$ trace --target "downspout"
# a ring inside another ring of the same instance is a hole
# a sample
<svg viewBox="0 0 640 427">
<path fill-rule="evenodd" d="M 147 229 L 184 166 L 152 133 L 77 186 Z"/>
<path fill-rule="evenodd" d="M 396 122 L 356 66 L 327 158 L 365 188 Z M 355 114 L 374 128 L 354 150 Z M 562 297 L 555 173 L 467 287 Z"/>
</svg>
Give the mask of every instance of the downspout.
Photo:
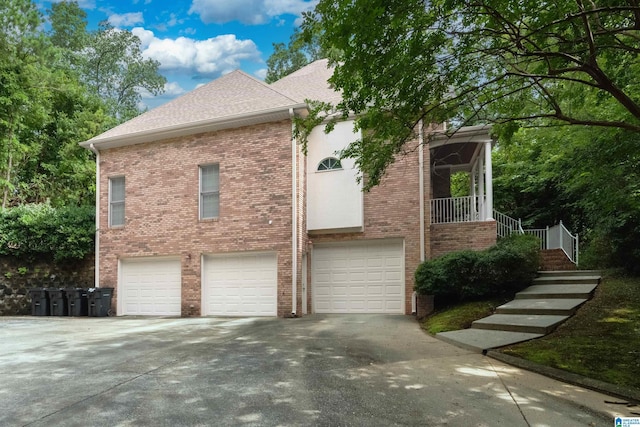
<svg viewBox="0 0 640 427">
<path fill-rule="evenodd" d="M 424 185 L 424 144 L 423 125 L 423 121 L 419 119 L 418 126 L 418 141 L 419 145 L 418 149 L 419 157 L 419 210 L 420 232 L 420 261 L 421 263 L 425 261 L 425 208 Z M 412 306 L 412 313 L 417 313 L 417 293 L 414 291 L 411 298 Z"/>
<path fill-rule="evenodd" d="M 93 142 L 89 146 L 90 150 L 96 155 L 96 180 L 95 221 L 95 240 L 94 259 L 95 263 L 94 270 L 95 268 L 94 275 L 95 279 L 94 283 L 94 287 L 98 288 L 100 284 L 99 275 L 100 277 L 99 270 L 100 262 L 99 264 L 100 234 L 100 194 L 100 152 L 95 148 Z"/>
<path fill-rule="evenodd" d="M 289 115 L 292 122 L 291 126 L 292 134 L 292 247 L 292 301 L 291 316 L 295 318 L 297 310 L 297 229 L 297 142 L 294 135 L 295 135 L 294 113 L 293 108 L 289 108 Z"/>
<path fill-rule="evenodd" d="M 423 122 L 421 119 L 418 123 L 418 133 L 419 131 L 418 139 L 419 145 L 418 149 L 419 153 L 419 188 L 420 194 L 419 198 L 420 212 L 419 214 L 420 218 L 420 261 L 425 262 L 425 209 L 424 186 L 424 145 L 423 126 Z"/>
</svg>

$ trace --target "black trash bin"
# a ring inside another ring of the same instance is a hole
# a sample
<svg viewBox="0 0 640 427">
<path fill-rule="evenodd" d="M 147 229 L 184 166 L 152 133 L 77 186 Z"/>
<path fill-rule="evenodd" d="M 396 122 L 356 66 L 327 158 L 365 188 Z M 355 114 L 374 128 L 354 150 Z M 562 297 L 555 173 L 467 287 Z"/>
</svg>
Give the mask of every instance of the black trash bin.
<svg viewBox="0 0 640 427">
<path fill-rule="evenodd" d="M 67 299 L 68 309 L 68 316 L 88 316 L 88 293 L 87 289 L 79 288 L 66 288 L 65 291 Z"/>
<path fill-rule="evenodd" d="M 68 314 L 67 297 L 64 289 L 60 288 L 48 288 L 47 290 L 49 295 L 50 315 L 55 316 L 65 316 Z"/>
<path fill-rule="evenodd" d="M 31 298 L 31 305 L 32 309 L 31 314 L 35 316 L 46 316 L 50 314 L 49 300 L 49 296 L 46 288 L 34 288 L 29 290 Z"/>
<path fill-rule="evenodd" d="M 113 294 L 113 288 L 89 288 L 87 293 L 88 297 L 88 316 L 93 317 L 103 317 L 111 315 L 111 301 Z"/>
</svg>

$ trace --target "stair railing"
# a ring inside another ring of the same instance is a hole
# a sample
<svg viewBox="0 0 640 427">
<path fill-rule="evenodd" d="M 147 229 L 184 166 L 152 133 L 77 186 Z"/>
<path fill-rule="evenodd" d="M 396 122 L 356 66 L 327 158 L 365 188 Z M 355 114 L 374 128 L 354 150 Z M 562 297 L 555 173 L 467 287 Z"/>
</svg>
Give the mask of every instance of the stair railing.
<svg viewBox="0 0 640 427">
<path fill-rule="evenodd" d="M 523 229 L 521 223 L 520 219 L 516 220 L 506 215 L 494 210 L 494 217 L 497 222 L 497 233 L 498 237 L 504 237 L 514 233 L 535 235 L 541 242 L 540 247 L 542 250 L 549 249 L 562 249 L 570 260 L 577 265 L 579 260 L 579 239 L 578 234 L 573 235 L 564 225 L 561 221 L 556 225 L 542 229 Z"/>
</svg>

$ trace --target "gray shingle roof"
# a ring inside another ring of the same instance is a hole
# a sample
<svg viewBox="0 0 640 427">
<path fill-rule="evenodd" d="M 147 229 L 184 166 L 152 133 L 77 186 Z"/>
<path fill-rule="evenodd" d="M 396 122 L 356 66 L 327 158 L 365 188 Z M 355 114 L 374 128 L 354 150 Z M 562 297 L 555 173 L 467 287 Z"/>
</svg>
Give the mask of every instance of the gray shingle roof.
<svg viewBox="0 0 640 427">
<path fill-rule="evenodd" d="M 243 124 L 249 123 L 241 118 L 271 115 L 272 119 L 277 118 L 273 113 L 277 111 L 287 111 L 291 108 L 303 108 L 305 99 L 335 102 L 340 100 L 339 94 L 331 89 L 326 80 L 333 74 L 326 60 L 319 60 L 270 85 L 252 77 L 239 70 L 229 73 L 184 95 L 117 126 L 81 144 L 87 147 L 91 144 L 110 146 L 121 145 L 158 139 L 159 136 L 166 137 L 206 130 L 208 125 L 225 122 Z"/>
<path fill-rule="evenodd" d="M 341 101 L 341 97 L 340 93 L 331 88 L 328 82 L 333 73 L 333 68 L 330 68 L 326 59 L 318 60 L 271 84 L 271 87 L 288 96 L 302 102 L 308 99 L 332 103 L 336 104 Z"/>
</svg>

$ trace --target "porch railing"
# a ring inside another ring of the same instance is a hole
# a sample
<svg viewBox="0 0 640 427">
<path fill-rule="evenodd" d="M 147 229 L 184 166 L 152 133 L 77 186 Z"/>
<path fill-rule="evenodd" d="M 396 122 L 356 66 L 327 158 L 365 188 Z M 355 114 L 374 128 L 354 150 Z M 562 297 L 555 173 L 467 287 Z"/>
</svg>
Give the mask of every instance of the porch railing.
<svg viewBox="0 0 640 427">
<path fill-rule="evenodd" d="M 503 237 L 515 233 L 536 235 L 540 240 L 540 245 L 541 249 L 562 249 L 570 260 L 577 265 L 579 260 L 579 237 L 570 233 L 561 221 L 556 225 L 542 229 L 522 229 L 521 224 L 521 220 L 516 220 L 506 215 L 494 210 L 494 216 L 497 222 L 498 237 Z"/>
<path fill-rule="evenodd" d="M 468 197 L 445 198 L 431 199 L 431 211 L 430 220 L 431 224 L 456 223 L 476 221 L 482 220 L 480 214 L 482 206 L 479 206 L 480 198 L 476 196 L 466 196 Z"/>
<path fill-rule="evenodd" d="M 497 233 L 498 237 L 504 237 L 514 233 L 524 234 L 521 224 L 521 220 L 516 220 L 506 215 L 499 212 L 494 209 L 494 218 L 497 223 Z"/>
</svg>

